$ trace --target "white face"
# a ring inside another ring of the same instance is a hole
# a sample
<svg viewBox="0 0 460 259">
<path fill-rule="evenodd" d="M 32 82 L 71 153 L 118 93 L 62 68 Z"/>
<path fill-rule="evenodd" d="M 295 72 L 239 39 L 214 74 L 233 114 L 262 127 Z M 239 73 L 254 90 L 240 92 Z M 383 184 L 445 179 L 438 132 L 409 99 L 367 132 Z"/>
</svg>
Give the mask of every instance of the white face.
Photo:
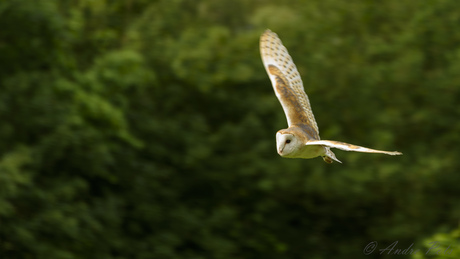
<svg viewBox="0 0 460 259">
<path fill-rule="evenodd" d="M 286 134 L 278 133 L 276 134 L 277 150 L 279 155 L 285 157 L 285 156 L 294 155 L 297 150 L 298 150 L 299 146 L 298 140 L 295 135 L 290 134 Z"/>
</svg>

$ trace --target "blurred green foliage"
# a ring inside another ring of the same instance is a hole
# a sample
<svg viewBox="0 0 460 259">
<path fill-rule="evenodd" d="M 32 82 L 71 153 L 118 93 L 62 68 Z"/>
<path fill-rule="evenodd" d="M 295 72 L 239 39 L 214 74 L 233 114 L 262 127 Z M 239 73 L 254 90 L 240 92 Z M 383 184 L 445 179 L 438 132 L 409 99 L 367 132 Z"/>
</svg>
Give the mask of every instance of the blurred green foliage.
<svg viewBox="0 0 460 259">
<path fill-rule="evenodd" d="M 451 0 L 415 1 L 388 0 L 384 1 L 294 0 L 270 1 L 105 0 L 57 1 L 4 0 L 0 2 L 0 172 L 0 258 L 223 258 L 359 258 L 368 242 L 414 244 L 418 249 L 426 249 L 430 242 L 439 241 L 459 254 L 460 180 L 460 111 L 457 107 L 460 99 L 460 2 Z M 335 152 L 344 164 L 325 164 L 321 158 L 309 160 L 282 159 L 275 151 L 275 132 L 286 127 L 286 120 L 259 57 L 258 38 L 267 27 L 277 32 L 293 56 L 301 74 L 323 137 L 381 149 L 403 151 L 403 157 Z M 380 254 L 376 251 L 365 258 L 389 258 L 395 255 Z M 438 258 L 433 255 L 416 254 L 413 258 Z"/>
<path fill-rule="evenodd" d="M 414 259 L 426 259 L 430 258 L 437 259 L 452 259 L 460 257 L 460 228 L 458 228 L 448 233 L 443 232 L 436 234 L 432 237 L 426 239 L 423 243 L 423 249 L 421 249 L 416 253 L 414 253 Z"/>
</svg>

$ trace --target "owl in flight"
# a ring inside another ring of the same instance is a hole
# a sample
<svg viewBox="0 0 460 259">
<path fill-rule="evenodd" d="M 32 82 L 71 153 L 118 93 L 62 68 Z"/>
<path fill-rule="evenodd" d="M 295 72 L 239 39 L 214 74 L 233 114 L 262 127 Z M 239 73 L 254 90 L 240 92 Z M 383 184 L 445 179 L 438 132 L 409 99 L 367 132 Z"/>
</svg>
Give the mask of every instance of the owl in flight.
<svg viewBox="0 0 460 259">
<path fill-rule="evenodd" d="M 285 113 L 289 127 L 278 131 L 276 135 L 277 150 L 280 156 L 288 158 L 303 158 L 307 159 L 321 156 L 325 162 L 330 163 L 334 160 L 341 163 L 336 157 L 330 148 L 337 148 L 347 151 L 351 151 L 371 153 L 380 153 L 390 155 L 401 155 L 402 153 L 396 151 L 392 152 L 372 149 L 332 140 L 320 140 L 318 127 L 310 106 L 309 100 L 304 90 L 301 78 L 292 59 L 275 32 L 267 30 L 262 35 L 260 39 L 260 50 L 263 63 L 273 86 L 275 93 L 281 104 Z"/>
</svg>

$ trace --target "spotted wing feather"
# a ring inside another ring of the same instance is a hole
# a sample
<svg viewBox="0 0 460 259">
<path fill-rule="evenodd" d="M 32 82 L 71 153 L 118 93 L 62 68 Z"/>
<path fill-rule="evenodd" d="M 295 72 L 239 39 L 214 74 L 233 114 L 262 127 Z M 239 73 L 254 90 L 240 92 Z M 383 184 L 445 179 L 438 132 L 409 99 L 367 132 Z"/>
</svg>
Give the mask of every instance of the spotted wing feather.
<svg viewBox="0 0 460 259">
<path fill-rule="evenodd" d="M 305 145 L 322 145 L 327 147 L 341 149 L 341 150 L 358 152 L 373 153 L 378 153 L 390 155 L 402 155 L 402 153 L 397 151 L 385 151 L 372 149 L 364 147 L 346 143 L 338 141 L 326 140 L 316 140 L 312 141 L 308 141 Z"/>
<path fill-rule="evenodd" d="M 282 43 L 277 34 L 267 29 L 260 38 L 260 50 L 263 63 L 272 83 L 275 92 L 282 106 L 287 118 L 288 124 L 290 126 L 294 124 L 306 124 L 315 130 L 319 138 L 319 130 L 313 114 L 311 108 L 309 100 L 304 90 L 303 84 L 299 73 L 293 61 L 286 48 Z"/>
</svg>

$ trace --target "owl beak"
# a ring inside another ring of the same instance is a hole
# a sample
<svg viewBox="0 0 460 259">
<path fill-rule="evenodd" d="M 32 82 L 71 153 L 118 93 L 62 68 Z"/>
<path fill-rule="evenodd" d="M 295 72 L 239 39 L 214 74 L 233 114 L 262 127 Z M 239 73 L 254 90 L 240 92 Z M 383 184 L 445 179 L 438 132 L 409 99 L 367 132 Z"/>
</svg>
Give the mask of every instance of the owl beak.
<svg viewBox="0 0 460 259">
<path fill-rule="evenodd" d="M 279 155 L 281 155 L 285 147 L 285 140 L 279 132 L 277 132 L 276 137 L 276 141 L 277 151 Z"/>
<path fill-rule="evenodd" d="M 278 153 L 280 156 L 284 148 L 284 146 L 280 146 L 278 149 Z"/>
</svg>

